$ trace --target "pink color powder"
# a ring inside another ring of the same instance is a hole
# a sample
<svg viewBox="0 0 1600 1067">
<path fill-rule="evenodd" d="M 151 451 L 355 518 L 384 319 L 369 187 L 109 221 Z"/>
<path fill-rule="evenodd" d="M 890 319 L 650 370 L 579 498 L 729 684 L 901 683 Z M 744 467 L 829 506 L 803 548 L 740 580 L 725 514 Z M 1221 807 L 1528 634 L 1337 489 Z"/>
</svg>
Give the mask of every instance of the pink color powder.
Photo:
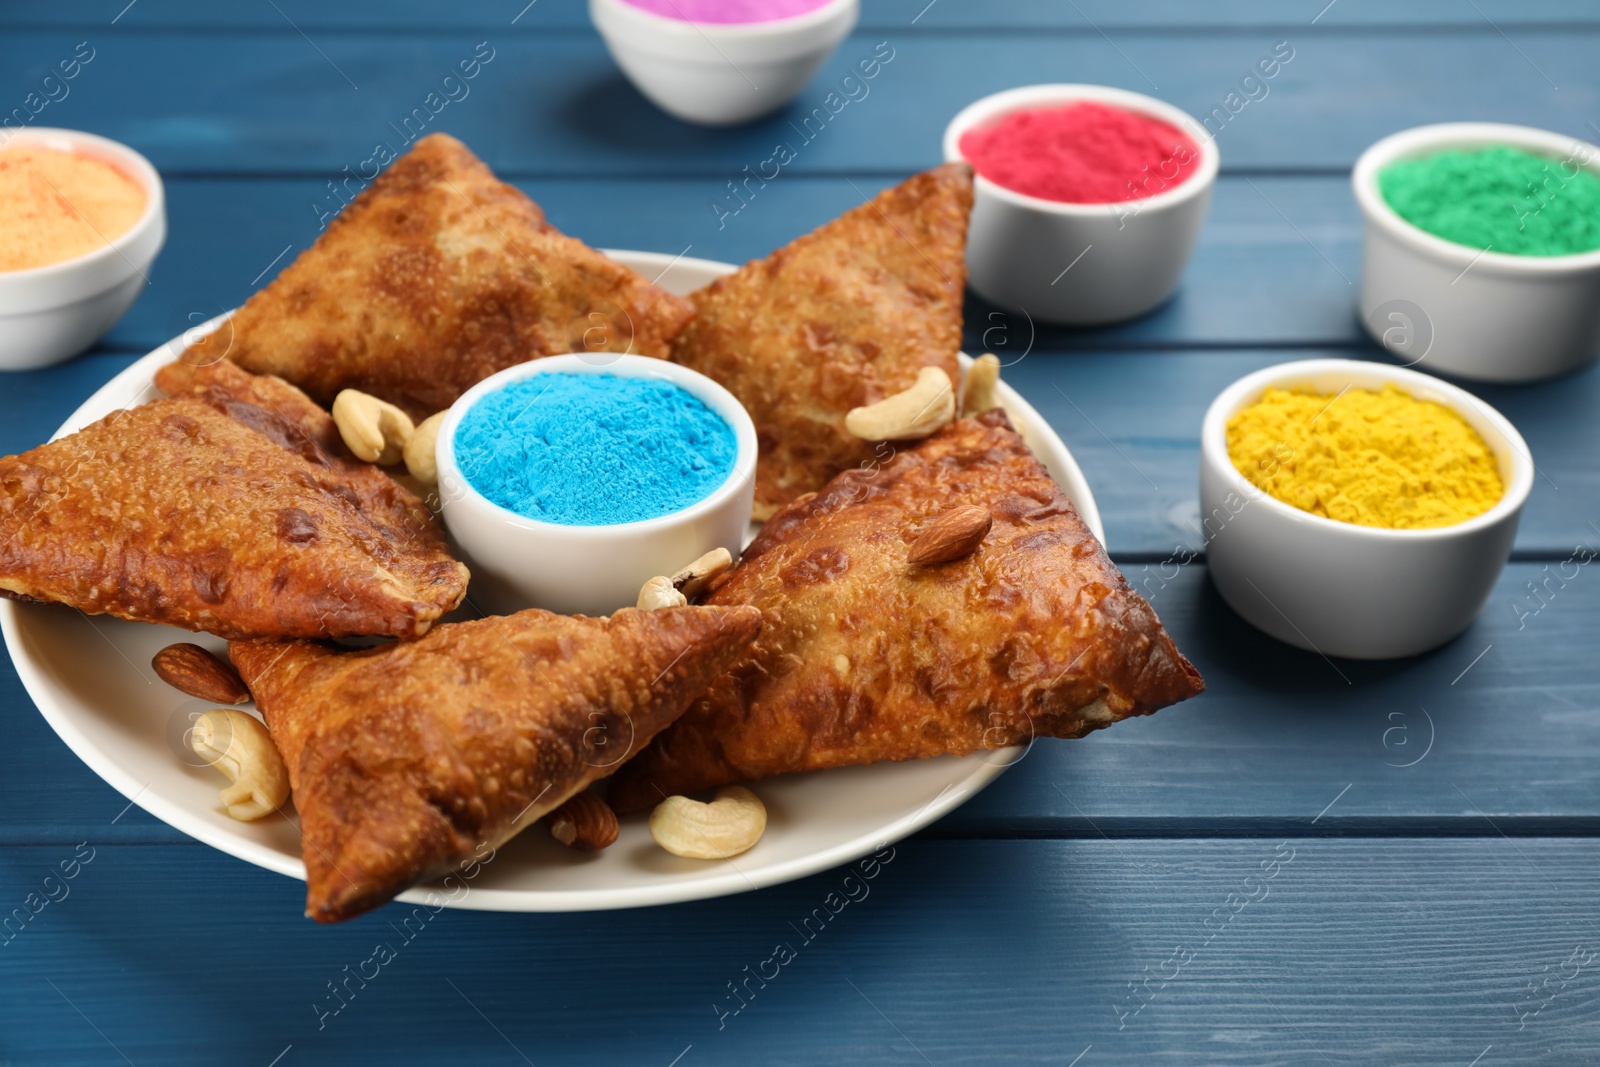
<svg viewBox="0 0 1600 1067">
<path fill-rule="evenodd" d="M 959 150 L 982 177 L 1012 191 L 1056 202 L 1096 204 L 1143 199 L 1174 188 L 1194 174 L 1202 155 L 1192 140 L 1175 126 L 1140 114 L 1092 102 L 1077 102 L 1014 112 L 962 134 Z"/>
<path fill-rule="evenodd" d="M 623 0 L 632 6 L 663 17 L 701 23 L 720 24 L 755 23 L 786 19 L 807 13 L 826 5 L 831 0 Z"/>
</svg>

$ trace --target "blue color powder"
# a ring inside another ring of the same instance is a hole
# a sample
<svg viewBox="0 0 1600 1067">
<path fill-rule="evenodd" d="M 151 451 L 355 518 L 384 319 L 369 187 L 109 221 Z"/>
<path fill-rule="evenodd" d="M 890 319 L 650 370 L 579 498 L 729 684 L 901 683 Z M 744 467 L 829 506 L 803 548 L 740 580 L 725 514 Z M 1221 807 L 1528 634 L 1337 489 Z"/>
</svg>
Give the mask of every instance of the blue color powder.
<svg viewBox="0 0 1600 1067">
<path fill-rule="evenodd" d="M 728 478 L 737 457 L 736 435 L 724 419 L 685 389 L 664 380 L 599 374 L 542 373 L 517 381 L 476 401 L 459 423 L 453 443 L 457 462 L 468 482 L 496 504 L 528 518 L 562 525 L 606 525 L 650 519 L 678 511 L 706 497 Z"/>
</svg>

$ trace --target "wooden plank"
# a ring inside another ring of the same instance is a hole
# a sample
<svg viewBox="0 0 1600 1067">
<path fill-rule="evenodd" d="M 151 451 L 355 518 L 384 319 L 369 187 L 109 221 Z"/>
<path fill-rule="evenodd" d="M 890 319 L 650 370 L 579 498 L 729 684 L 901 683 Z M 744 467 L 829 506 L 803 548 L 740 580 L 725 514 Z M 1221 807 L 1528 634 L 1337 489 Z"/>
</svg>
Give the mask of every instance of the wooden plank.
<svg viewBox="0 0 1600 1067">
<path fill-rule="evenodd" d="M 1035 352 L 1003 373 L 1066 439 L 1094 489 L 1114 555 L 1126 562 L 1157 563 L 1175 553 L 1202 551 L 1197 484 L 1199 427 L 1206 405 L 1228 383 L 1258 368 L 1310 356 L 1343 356 L 1348 351 L 1266 351 L 1234 352 L 1055 354 Z M 1576 544 L 1596 537 L 1588 504 L 1600 490 L 1600 472 L 1587 460 L 1600 446 L 1600 428 L 1588 415 L 1600 401 L 1600 371 L 1592 369 L 1556 382 L 1527 387 L 1470 387 L 1520 427 L 1544 476 L 1537 479 L 1519 530 L 1516 552 L 1520 559 L 1563 560 Z M 10 375 L 5 379 L 20 401 L 0 429 L 0 453 L 15 453 L 43 442 L 84 398 L 133 358 L 127 355 L 108 354 L 88 357 L 54 370 Z"/>
<path fill-rule="evenodd" d="M 940 837 L 1205 835 L 1307 832 L 1384 834 L 1481 832 L 1480 815 L 1530 820 L 1524 832 L 1600 834 L 1600 796 L 1593 769 L 1600 760 L 1600 677 L 1591 669 L 1588 635 L 1600 630 L 1600 580 L 1584 566 L 1562 587 L 1559 566 L 1526 564 L 1509 567 L 1479 622 L 1450 646 L 1414 660 L 1384 663 L 1332 662 L 1278 643 L 1245 625 L 1217 596 L 1200 563 L 1162 565 L 1123 564 L 1208 682 L 1208 692 L 1192 701 L 1075 741 L 1039 740 L 998 782 L 929 831 Z M 0 704 L 9 714 L 7 775 L 0 775 L 0 844 L 71 843 L 93 833 L 107 841 L 182 841 L 183 837 L 136 808 L 109 824 L 126 802 L 81 764 L 38 717 L 8 664 L 0 673 Z M 1310 821 L 1337 799 L 1313 828 Z"/>
<path fill-rule="evenodd" d="M 1239 377 L 1264 367 L 1300 359 L 1326 357 L 1385 359 L 1372 351 L 1287 350 L 1267 349 L 1243 352 L 1032 354 L 1002 371 L 1068 442 L 1093 487 L 1114 556 L 1164 558 L 1176 551 L 1204 549 L 1198 514 L 1199 431 L 1205 410 L 1216 395 Z M 1579 540 L 1600 545 L 1599 518 L 1592 503 L 1600 492 L 1600 471 L 1590 458 L 1600 450 L 1600 427 L 1590 414 L 1600 402 L 1600 369 L 1593 367 L 1553 382 L 1515 386 L 1457 383 L 1499 410 L 1519 428 L 1540 471 L 1519 527 L 1516 552 L 1524 558 L 1564 559 Z"/>
<path fill-rule="evenodd" d="M 878 29 L 961 30 L 1015 29 L 1086 32 L 1108 31 L 1306 28 L 1313 23 L 1324 30 L 1377 27 L 1427 27 L 1432 33 L 1452 28 L 1492 31 L 1490 25 L 1513 27 L 1596 22 L 1594 8 L 1583 0 L 1545 0 L 1536 7 L 1513 0 L 1481 0 L 1478 6 L 1384 0 L 1300 0 L 1287 4 L 1274 0 L 1230 0 L 1198 7 L 1183 0 L 1082 0 L 1071 6 L 1052 0 L 993 0 L 981 5 L 922 0 L 863 0 L 861 25 Z M 218 29 L 281 30 L 292 24 L 308 31 L 403 30 L 426 33 L 440 28 L 535 32 L 590 27 L 585 0 L 461 0 L 446 11 L 425 0 L 405 0 L 374 7 L 318 3 L 314 0 L 277 0 L 278 12 L 266 5 L 222 5 L 194 0 L 92 0 L 69 9 L 30 9 L 7 13 L 4 24 L 19 28 L 103 28 L 115 20 L 119 31 Z"/>
<path fill-rule="evenodd" d="M 908 35 L 863 28 L 840 47 L 796 105 L 773 117 L 732 131 L 695 128 L 667 119 L 626 84 L 594 35 L 513 34 L 490 43 L 495 59 L 424 127 L 455 131 L 507 175 L 702 174 L 728 178 L 771 157 L 780 139 L 796 146 L 790 173 L 908 172 L 937 161 L 942 127 L 972 99 L 1026 81 L 1089 81 L 1152 92 L 1199 116 L 1217 109 L 1278 37 L 1264 30 L 1142 32 L 1115 43 L 1096 33 L 1041 35 L 1029 31 Z M 405 143 L 401 124 L 484 39 L 480 31 L 328 34 L 314 42 L 288 27 L 245 35 L 211 30 L 104 37 L 62 101 L 47 106 L 36 120 L 98 131 L 141 149 L 166 173 L 299 173 L 330 177 L 371 157 L 377 142 Z M 1536 124 L 1576 136 L 1592 136 L 1586 93 L 1600 28 L 1519 29 L 1514 40 L 1490 30 L 1425 37 L 1411 33 L 1315 33 L 1292 40 L 1295 56 L 1263 90 L 1268 94 L 1227 119 L 1218 137 L 1229 170 L 1342 169 L 1377 138 L 1407 126 L 1464 117 Z M 18 106 L 74 44 L 74 33 L 15 31 L 0 39 L 0 100 Z M 827 102 L 828 93 L 883 40 L 893 60 L 856 91 L 856 103 Z M 819 107 L 826 109 L 808 139 L 799 124 Z M 138 92 L 139 109 L 126 107 L 128 92 Z"/>
<path fill-rule="evenodd" d="M 1545 831 L 1600 833 L 1600 794 L 1592 774 L 1600 738 L 1600 681 L 1582 648 L 1600 623 L 1600 581 L 1583 565 L 1558 565 L 1509 566 L 1477 622 L 1450 645 L 1415 659 L 1385 662 L 1333 660 L 1285 646 L 1250 627 L 1227 607 L 1199 565 L 1174 562 L 1123 566 L 1126 576 L 1148 596 L 1179 646 L 1205 676 L 1208 691 L 1196 699 L 1074 742 L 1039 741 L 1001 780 L 932 829 L 943 835 L 1055 834 L 1127 836 L 1182 826 L 1185 833 L 1279 832 L 1316 821 L 1322 833 L 1471 832 L 1486 814 L 1536 819 Z M 1600 549 L 1600 536 L 1590 531 L 1589 546 Z"/>
<path fill-rule="evenodd" d="M 999 351 L 1008 364 L 1005 374 L 1068 440 L 1094 486 L 1114 552 L 1136 556 L 1197 547 L 1198 432 L 1204 408 L 1228 383 L 1251 371 L 1288 360 L 1326 355 L 1382 358 L 1356 323 L 1348 279 L 1359 276 L 1359 228 L 1344 181 L 1322 178 L 1224 180 L 1183 289 L 1169 305 L 1134 323 L 1089 332 L 1037 327 L 1027 317 L 1000 312 L 974 299 L 967 308 L 967 349 Z M 298 179 L 221 181 L 181 179 L 170 182 L 171 236 L 146 294 L 108 338 L 108 348 L 141 354 L 244 299 L 315 238 L 314 182 Z M 772 185 L 719 229 L 704 200 L 714 186 L 702 180 L 638 181 L 520 180 L 557 224 L 597 245 L 628 246 L 739 262 L 759 255 L 844 210 L 888 181 L 796 178 Z M 1526 386 L 1468 386 L 1520 426 L 1542 471 L 1519 532 L 1519 553 L 1547 556 L 1566 552 L 1586 528 L 1585 502 L 1600 492 L 1600 473 L 1586 458 L 1600 452 L 1600 427 L 1589 415 L 1600 402 L 1600 375 L 1593 368 L 1556 381 Z M 100 362 L 12 377 L 29 401 L 0 431 L 0 450 L 17 451 L 40 441 L 121 362 L 107 355 Z M 618 203 L 654 206 L 635 214 L 618 213 Z"/>
<path fill-rule="evenodd" d="M 1224 179 L 1183 287 L 1171 303 L 1136 322 L 1099 330 L 1052 329 L 972 299 L 966 314 L 968 351 L 996 350 L 1010 363 L 1005 373 L 1068 440 L 1084 464 L 1106 517 L 1111 546 L 1119 553 L 1165 553 L 1178 543 L 1195 548 L 1197 436 L 1204 407 L 1229 382 L 1260 367 L 1309 356 L 1346 355 L 1381 358 L 1355 319 L 1351 281 L 1359 277 L 1359 219 L 1342 178 Z M 238 180 L 176 179 L 169 183 L 171 237 L 153 273 L 154 284 L 107 339 L 107 348 L 143 353 L 244 299 L 315 238 L 318 183 L 309 179 Z M 798 177 L 773 183 L 722 224 L 707 204 L 718 185 L 709 180 L 518 180 L 557 225 L 597 245 L 641 248 L 738 262 L 757 257 L 859 202 L 890 180 Z M 1526 386 L 1468 386 L 1520 426 L 1545 477 L 1539 479 L 1520 531 L 1519 552 L 1549 554 L 1565 551 L 1590 517 L 1581 508 L 1600 488 L 1600 474 L 1585 458 L 1600 452 L 1600 428 L 1589 415 L 1600 401 L 1600 376 L 1592 369 L 1552 382 Z M 40 391 L 60 372 L 69 378 L 53 401 L 36 398 L 0 431 L 0 448 L 11 452 L 41 441 L 115 363 L 93 373 L 76 369 L 15 378 Z M 1239 348 L 1254 351 L 1172 352 L 1173 348 Z M 637 205 L 638 212 L 618 212 L 617 204 Z"/>
<path fill-rule="evenodd" d="M 1294 1063 L 1569 1064 L 1591 1061 L 1600 1039 L 1595 996 L 1599 860 L 1588 843 L 1565 840 L 1318 840 L 1273 838 L 1237 841 L 903 843 L 871 870 L 840 869 L 783 887 L 704 903 L 609 913 L 520 916 L 393 907 L 343 926 L 322 929 L 299 917 L 301 886 L 200 848 L 87 845 L 71 879 L 50 881 L 55 896 L 6 943 L 0 977 L 0 1055 L 14 1063 L 277 1063 L 847 1064 L 1210 1064 L 1222 1067 Z M 21 906 L 75 849 L 0 849 L 0 903 Z"/>
<path fill-rule="evenodd" d="M 1095 330 L 1049 329 L 1022 315 L 997 315 L 991 306 L 974 299 L 967 310 L 969 346 L 1045 352 L 1223 346 L 1371 346 L 1355 317 L 1353 285 L 1360 271 L 1360 218 L 1345 177 L 1247 178 L 1221 179 L 1196 253 L 1177 296 L 1171 303 L 1134 322 Z M 739 263 L 762 255 L 843 212 L 897 180 L 895 176 L 783 176 L 762 188 L 752 183 L 743 203 L 728 192 L 729 175 L 688 178 L 520 178 L 513 182 L 540 203 L 554 224 L 596 246 L 643 249 Z M 318 236 L 320 213 L 332 207 L 324 175 L 307 179 L 168 179 L 169 238 L 152 274 L 154 284 L 108 337 L 110 347 L 145 352 L 181 332 L 194 314 L 206 317 L 241 303 Z"/>
</svg>

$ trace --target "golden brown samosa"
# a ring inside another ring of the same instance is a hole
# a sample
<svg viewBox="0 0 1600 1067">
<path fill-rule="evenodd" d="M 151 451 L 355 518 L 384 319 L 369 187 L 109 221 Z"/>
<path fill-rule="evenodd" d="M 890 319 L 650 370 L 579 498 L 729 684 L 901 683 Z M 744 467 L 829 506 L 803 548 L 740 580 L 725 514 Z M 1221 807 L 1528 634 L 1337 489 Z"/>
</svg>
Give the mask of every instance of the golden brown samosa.
<svg viewBox="0 0 1600 1067">
<path fill-rule="evenodd" d="M 923 367 L 939 367 L 958 383 L 957 355 L 961 345 L 967 223 L 973 201 L 972 170 L 966 163 L 951 163 L 917 175 L 769 255 L 690 295 L 697 314 L 674 343 L 673 359 L 711 377 L 732 392 L 750 413 L 759 438 L 754 516 L 764 518 L 804 493 L 818 490 L 840 472 L 872 462 L 873 446 L 847 433 L 843 420 L 851 408 L 870 404 L 911 386 Z"/>
<path fill-rule="evenodd" d="M 284 377 L 326 407 L 343 388 L 354 388 L 395 403 L 417 419 L 445 408 L 472 384 L 511 365 L 551 354 L 600 349 L 662 358 L 692 311 L 685 302 L 549 224 L 537 204 L 501 180 L 459 141 L 443 133 L 422 138 L 352 201 L 311 246 L 232 317 L 226 356 L 250 371 Z M 213 339 L 199 348 L 219 348 Z"/>
<path fill-rule="evenodd" d="M 712 590 L 709 605 L 758 607 L 765 619 L 760 637 L 699 702 L 613 779 L 609 797 L 619 813 L 640 809 L 671 795 L 790 772 L 994 749 L 1043 737 L 1076 737 L 1129 716 L 1144 714 L 1201 692 L 1204 682 L 1174 646 L 1148 604 L 1132 590 L 1000 409 L 953 423 L 919 446 L 901 452 L 876 471 L 851 471 L 778 513 Z M 971 552 L 944 563 L 909 564 L 910 547 L 937 517 L 960 504 L 988 509 L 993 525 Z"/>
<path fill-rule="evenodd" d="M 13 597 L 65 603 L 85 611 L 234 637 L 418 635 L 463 600 L 468 572 L 449 555 L 442 533 L 421 501 L 378 469 L 349 455 L 327 414 L 292 386 L 223 363 L 204 368 L 177 366 L 158 372 L 157 384 L 179 395 L 113 413 L 82 430 L 17 456 L 0 458 L 0 591 Z"/>
<path fill-rule="evenodd" d="M 749 642 L 762 623 L 753 608 L 682 607 L 648 612 L 624 608 L 608 618 L 563 617 L 540 610 L 440 626 L 422 640 L 351 653 L 312 642 L 234 643 L 229 654 L 249 686 L 287 767 L 300 820 L 308 879 L 307 914 L 321 922 L 338 922 L 380 905 L 421 878 L 453 869 L 486 846 L 491 849 L 570 798 L 647 743 L 686 708 Z"/>
</svg>

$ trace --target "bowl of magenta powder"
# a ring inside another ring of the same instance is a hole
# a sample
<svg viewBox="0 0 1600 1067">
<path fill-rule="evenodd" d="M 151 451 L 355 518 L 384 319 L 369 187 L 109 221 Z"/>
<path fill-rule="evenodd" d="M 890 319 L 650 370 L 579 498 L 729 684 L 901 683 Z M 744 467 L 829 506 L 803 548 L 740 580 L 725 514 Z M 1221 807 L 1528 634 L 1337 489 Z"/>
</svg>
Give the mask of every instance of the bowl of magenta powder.
<svg viewBox="0 0 1600 1067">
<path fill-rule="evenodd" d="M 589 0 L 590 16 L 619 67 L 642 94 L 673 116 L 689 122 L 718 126 L 747 122 L 778 109 L 795 97 L 855 25 L 859 12 L 859 0 Z M 835 98 L 861 99 L 868 90 L 865 83 L 875 76 L 885 57 L 868 53 L 832 88 Z M 833 112 L 822 111 L 824 124 Z"/>
<path fill-rule="evenodd" d="M 1567 135 L 1521 126 L 1481 123 L 1450 123 L 1410 129 L 1378 141 L 1360 157 L 1351 176 L 1355 196 L 1364 216 L 1363 263 L 1358 313 L 1374 340 L 1408 364 L 1472 379 L 1509 382 L 1543 379 L 1583 367 L 1600 354 L 1600 147 Z"/>
<path fill-rule="evenodd" d="M 512 367 L 481 382 L 455 401 L 440 427 L 436 454 L 444 522 L 473 572 L 471 598 L 481 610 L 503 614 L 528 607 L 597 616 L 634 603 L 649 578 L 673 573 L 718 546 L 738 556 L 750 519 L 756 444 L 754 426 L 741 405 L 721 386 L 692 370 L 645 356 L 553 356 Z"/>
<path fill-rule="evenodd" d="M 1204 127 L 1181 109 L 1143 94 L 1098 85 L 1052 84 L 1011 89 L 979 100 L 958 113 L 945 130 L 944 158 L 972 163 L 977 177 L 967 248 L 969 285 L 986 300 L 1038 320 L 1065 325 L 1100 325 L 1133 318 L 1157 307 L 1173 295 L 1195 246 L 1208 208 L 1220 159 L 1214 141 Z"/>
</svg>

